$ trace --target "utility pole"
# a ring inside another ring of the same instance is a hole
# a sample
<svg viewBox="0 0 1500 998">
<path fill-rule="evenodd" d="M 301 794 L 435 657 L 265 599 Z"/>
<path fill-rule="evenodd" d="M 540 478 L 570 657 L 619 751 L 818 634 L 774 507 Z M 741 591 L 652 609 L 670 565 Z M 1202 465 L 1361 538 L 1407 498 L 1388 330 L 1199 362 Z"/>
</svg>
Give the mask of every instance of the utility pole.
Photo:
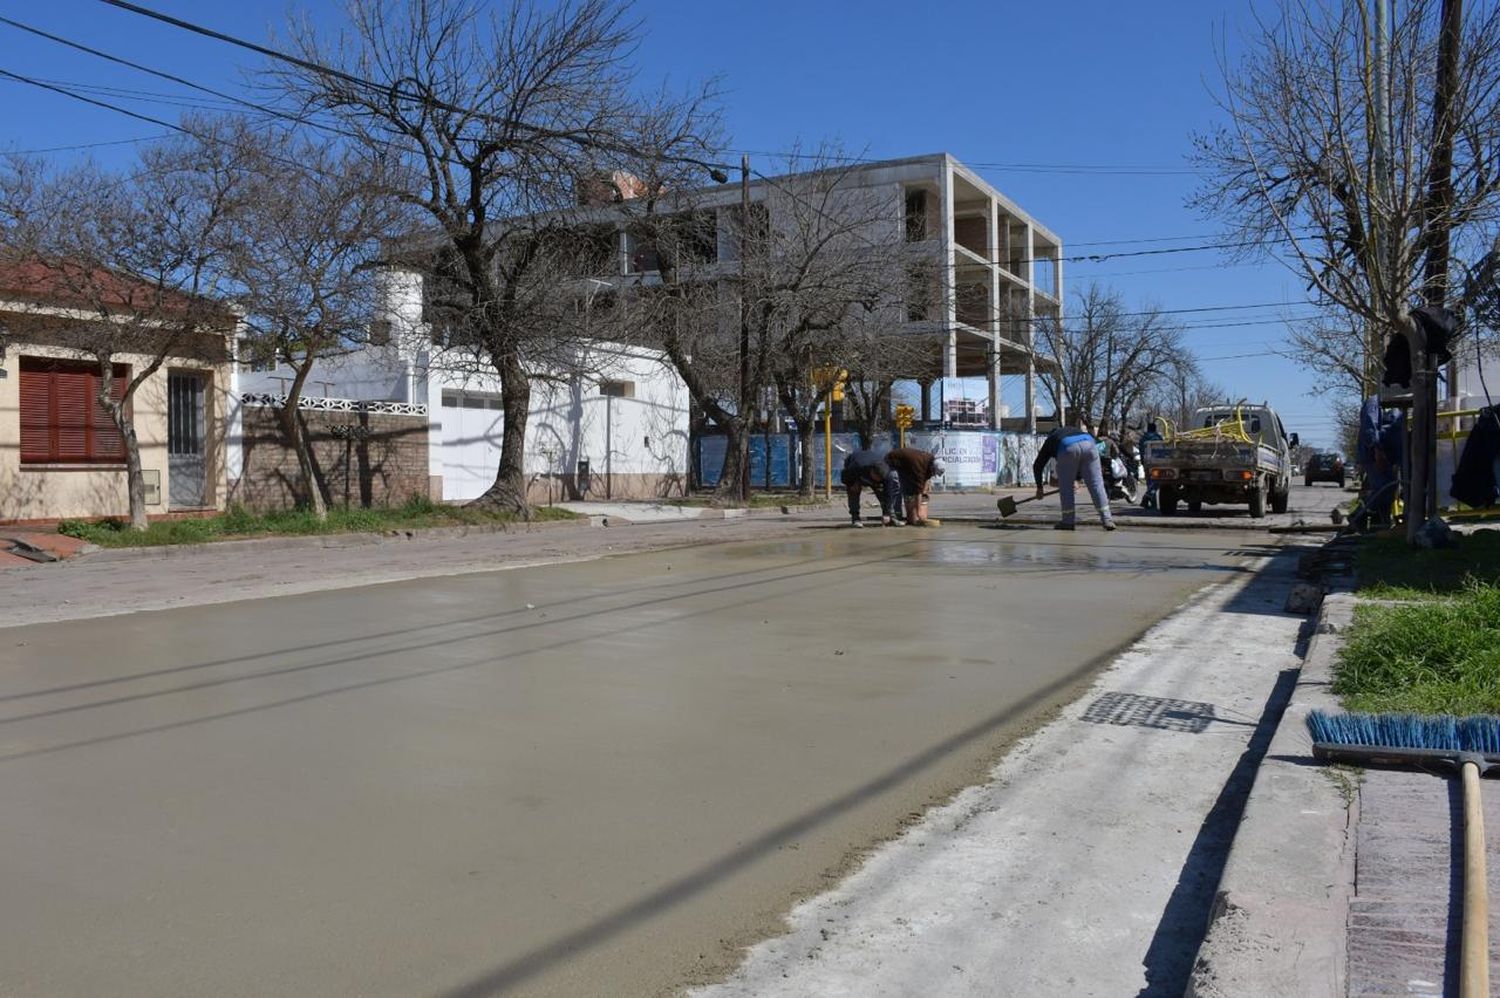
<svg viewBox="0 0 1500 998">
<path fill-rule="evenodd" d="M 747 258 L 749 254 L 750 228 L 749 162 L 747 154 L 742 154 L 741 169 L 740 322 L 739 353 L 739 396 L 740 416 L 744 429 L 741 435 L 740 452 L 741 497 L 748 506 L 750 495 L 749 450 L 750 378 Z"/>
<path fill-rule="evenodd" d="M 1434 85 L 1432 148 L 1423 215 L 1424 272 L 1423 296 L 1427 304 L 1440 308 L 1446 305 L 1449 275 L 1453 149 L 1457 125 L 1453 109 L 1458 80 L 1462 19 L 1462 0 L 1442 0 L 1437 72 Z M 1412 473 L 1406 513 L 1408 539 L 1415 541 L 1417 530 L 1437 513 L 1436 452 L 1437 446 L 1437 371 L 1427 348 L 1427 338 L 1419 323 L 1410 322 L 1413 402 L 1411 427 Z"/>
<path fill-rule="evenodd" d="M 1369 224 L 1374 257 L 1370 286 L 1372 312 L 1376 315 L 1384 314 L 1382 292 L 1392 287 L 1396 277 L 1392 264 L 1391 243 L 1386 233 L 1390 200 L 1389 143 L 1389 78 L 1390 11 L 1389 0 L 1373 0 L 1374 13 L 1373 100 L 1371 128 L 1373 152 L 1373 191 Z M 1365 382 L 1365 396 L 1378 395 L 1384 337 L 1383 325 L 1377 320 L 1366 330 Z"/>
</svg>

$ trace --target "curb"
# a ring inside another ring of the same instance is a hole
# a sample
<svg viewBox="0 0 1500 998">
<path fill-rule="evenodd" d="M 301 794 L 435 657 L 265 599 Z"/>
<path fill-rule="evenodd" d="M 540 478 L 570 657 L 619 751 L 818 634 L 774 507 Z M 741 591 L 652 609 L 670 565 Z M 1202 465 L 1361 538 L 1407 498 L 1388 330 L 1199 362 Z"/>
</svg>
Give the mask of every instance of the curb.
<svg viewBox="0 0 1500 998">
<path fill-rule="evenodd" d="M 1263 522 L 1244 522 L 1155 517 L 1128 517 L 1116 516 L 1113 521 L 1120 527 L 1155 529 L 1221 530 L 1251 533 L 1268 533 L 1270 527 Z M 988 525 L 1004 529 L 1019 527 L 1050 527 L 1057 522 L 1056 516 L 1046 517 L 1018 515 L 1002 519 L 998 514 L 980 515 L 965 513 L 945 513 L 940 515 L 943 523 Z M 1081 527 L 1098 526 L 1091 521 L 1079 523 Z"/>
<path fill-rule="evenodd" d="M 475 525 L 414 529 L 380 533 L 356 532 L 337 534 L 286 536 L 146 547 L 108 548 L 93 547 L 80 552 L 76 560 L 94 563 L 197 556 L 207 554 L 305 549 L 309 550 L 338 549 L 399 542 L 452 539 L 501 533 L 528 533 L 557 529 L 584 529 L 599 526 L 600 517 L 584 517 L 579 519 L 500 525 Z"/>
<path fill-rule="evenodd" d="M 1298 680 L 1250 792 L 1217 891 L 1207 929 L 1186 994 L 1192 998 L 1226 998 L 1248 994 L 1344 997 L 1347 985 L 1347 922 L 1355 875 L 1354 830 L 1358 821 L 1358 795 L 1337 785 L 1329 769 L 1312 763 L 1304 720 L 1312 709 L 1338 709 L 1338 699 L 1329 691 L 1340 634 L 1352 623 L 1355 597 L 1347 592 L 1324 597 Z"/>
</svg>

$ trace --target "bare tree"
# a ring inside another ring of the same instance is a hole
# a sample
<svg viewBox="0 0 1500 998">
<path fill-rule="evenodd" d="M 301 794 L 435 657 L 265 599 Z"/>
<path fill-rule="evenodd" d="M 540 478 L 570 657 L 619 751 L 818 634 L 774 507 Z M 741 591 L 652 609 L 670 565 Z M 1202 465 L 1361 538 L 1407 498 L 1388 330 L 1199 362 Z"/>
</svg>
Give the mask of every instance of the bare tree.
<svg viewBox="0 0 1500 998">
<path fill-rule="evenodd" d="M 1060 414 L 1065 397 L 1068 407 L 1095 426 L 1098 433 L 1106 434 L 1123 430 L 1132 415 L 1140 412 L 1149 398 L 1159 397 L 1167 387 L 1176 387 L 1184 397 L 1196 374 L 1196 363 L 1185 344 L 1181 328 L 1153 307 L 1129 312 L 1119 294 L 1093 283 L 1075 293 L 1076 305 L 1064 323 L 1046 317 L 1037 322 L 1045 349 L 1061 362 L 1062 375 L 1045 383 Z"/>
<path fill-rule="evenodd" d="M 771 421 L 779 409 L 792 421 L 801 443 L 800 487 L 812 491 L 813 432 L 834 383 L 832 372 L 875 358 L 860 337 L 876 316 L 900 312 L 910 257 L 890 191 L 861 185 L 859 171 L 830 148 L 808 157 L 794 156 L 785 175 L 759 178 L 750 210 L 692 182 L 692 177 L 663 175 L 658 155 L 641 161 L 640 196 L 622 205 L 633 244 L 650 258 L 637 283 L 641 337 L 665 350 L 690 392 L 695 406 L 726 435 L 726 456 L 716 492 L 719 502 L 739 502 L 748 468 L 749 438 L 762 405 Z"/>
<path fill-rule="evenodd" d="M 294 373 L 278 412 L 282 431 L 297 457 L 304 501 L 320 520 L 327 516 L 326 484 L 317 470 L 299 406 L 313 366 L 390 335 L 378 318 L 377 264 L 387 243 L 399 233 L 402 216 L 396 203 L 385 194 L 388 184 L 379 159 L 324 142 L 308 141 L 234 125 L 236 142 L 250 160 L 247 181 L 240 187 L 224 234 L 225 258 L 253 349 L 284 359 Z"/>
<path fill-rule="evenodd" d="M 1135 413 L 1142 420 L 1163 416 L 1178 428 L 1191 427 L 1196 410 L 1222 404 L 1229 398 L 1226 390 L 1206 378 L 1190 356 L 1168 371 L 1145 396 Z"/>
<path fill-rule="evenodd" d="M 1300 357 L 1324 377 L 1324 387 L 1358 398 L 1375 388 L 1381 339 L 1400 326 L 1402 313 L 1420 299 L 1442 302 L 1447 290 L 1448 231 L 1460 252 L 1476 259 L 1491 245 L 1500 212 L 1500 9 L 1485 4 L 1462 26 L 1461 57 L 1450 88 L 1432 86 L 1441 58 L 1442 12 L 1457 13 L 1456 0 L 1415 0 L 1400 5 L 1386 45 L 1367 4 L 1318 0 L 1286 0 L 1249 41 L 1247 57 L 1225 69 L 1220 101 L 1228 122 L 1195 138 L 1197 162 L 1208 175 L 1194 202 L 1199 208 L 1229 225 L 1234 237 L 1283 261 L 1305 281 L 1327 320 L 1291 330 Z"/>
<path fill-rule="evenodd" d="M 600 163 L 634 149 L 641 114 L 626 59 L 635 37 L 622 8 L 611 0 L 567 0 L 547 8 L 516 0 L 496 12 L 477 0 L 350 0 L 351 31 L 327 40 L 306 26 L 295 29 L 295 45 L 307 66 L 278 73 L 277 82 L 310 113 L 331 116 L 371 154 L 397 158 L 406 168 L 405 180 L 391 192 L 433 226 L 430 252 L 409 257 L 440 282 L 450 331 L 491 366 L 500 381 L 504 439 L 495 484 L 475 502 L 528 514 L 523 452 L 532 378 L 575 349 L 557 343 L 529 305 L 556 297 L 539 291 L 549 243 L 537 230 L 555 228 L 558 220 L 538 221 L 579 203 L 582 177 L 593 177 Z M 700 106 L 699 94 L 679 102 L 690 109 Z"/>
<path fill-rule="evenodd" d="M 132 409 L 137 390 L 173 357 L 194 357 L 213 362 L 224 360 L 236 319 L 221 297 L 224 273 L 221 236 L 246 175 L 245 155 L 216 122 L 194 121 L 187 127 L 199 140 L 182 135 L 145 147 L 132 170 L 117 176 L 88 165 L 59 172 L 39 171 L 23 184 L 7 183 L 8 193 L 25 192 L 7 208 L 10 234 L 22 241 L 11 249 L 22 257 L 35 300 L 61 302 L 77 310 L 78 319 L 55 331 L 59 342 L 98 364 L 101 385 L 97 400 L 121 439 L 126 464 L 131 528 L 143 531 L 147 525 L 145 482 Z M 122 380 L 120 360 L 125 354 L 141 359 Z"/>
</svg>

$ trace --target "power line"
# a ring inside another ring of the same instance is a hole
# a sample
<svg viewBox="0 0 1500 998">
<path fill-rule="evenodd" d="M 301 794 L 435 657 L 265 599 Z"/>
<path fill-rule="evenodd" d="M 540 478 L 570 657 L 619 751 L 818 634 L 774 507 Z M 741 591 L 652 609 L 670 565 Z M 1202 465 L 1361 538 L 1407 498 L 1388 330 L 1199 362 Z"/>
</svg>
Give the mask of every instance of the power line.
<svg viewBox="0 0 1500 998">
<path fill-rule="evenodd" d="M 385 86 L 365 78 L 123 0 L 99 0 L 108 5 L 314 72 L 321 73 L 376 91 L 386 92 L 447 110 L 475 114 L 490 120 L 495 117 L 438 101 L 427 95 L 411 93 L 397 86 Z M 21 30 L 86 53 L 294 123 L 310 125 L 348 137 L 361 137 L 303 117 L 291 115 L 194 82 L 183 77 L 135 62 L 1 16 L 0 21 Z M 1086 254 L 1057 258 L 1058 262 L 1101 263 L 1120 258 L 1242 248 L 1272 242 L 1286 242 L 1287 236 L 1264 240 L 1206 243 L 1190 246 L 1128 251 L 1103 254 Z M 758 155 L 805 159 L 822 158 L 859 163 L 882 162 L 872 157 L 751 151 Z M 1082 164 L 1001 164 L 977 162 L 968 165 L 994 168 L 1080 170 L 1093 169 Z M 1142 242 L 1177 241 L 1178 237 L 1156 237 L 1149 239 L 1087 242 L 1077 245 L 1106 245 Z M 1029 262 L 1052 262 L 1054 258 L 1043 257 Z M 773 179 L 755 171 L 763 180 Z"/>
<path fill-rule="evenodd" d="M 22 156 L 41 155 L 54 152 L 77 151 L 110 146 L 133 144 L 161 139 L 167 137 L 167 133 L 124 139 L 99 141 L 93 142 L 18 150 L 6 150 L 5 155 Z"/>
</svg>

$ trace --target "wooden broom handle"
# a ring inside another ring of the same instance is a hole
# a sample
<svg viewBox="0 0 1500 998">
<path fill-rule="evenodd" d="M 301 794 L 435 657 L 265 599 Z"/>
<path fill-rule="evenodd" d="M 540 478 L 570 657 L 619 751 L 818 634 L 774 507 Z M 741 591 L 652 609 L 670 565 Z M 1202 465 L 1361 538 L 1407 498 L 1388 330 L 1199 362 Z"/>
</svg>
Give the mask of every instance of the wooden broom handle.
<svg viewBox="0 0 1500 998">
<path fill-rule="evenodd" d="M 1461 766 L 1464 795 L 1464 863 L 1460 998 L 1489 998 L 1489 965 L 1487 880 L 1484 831 L 1479 768 L 1474 762 L 1466 762 Z"/>
</svg>

